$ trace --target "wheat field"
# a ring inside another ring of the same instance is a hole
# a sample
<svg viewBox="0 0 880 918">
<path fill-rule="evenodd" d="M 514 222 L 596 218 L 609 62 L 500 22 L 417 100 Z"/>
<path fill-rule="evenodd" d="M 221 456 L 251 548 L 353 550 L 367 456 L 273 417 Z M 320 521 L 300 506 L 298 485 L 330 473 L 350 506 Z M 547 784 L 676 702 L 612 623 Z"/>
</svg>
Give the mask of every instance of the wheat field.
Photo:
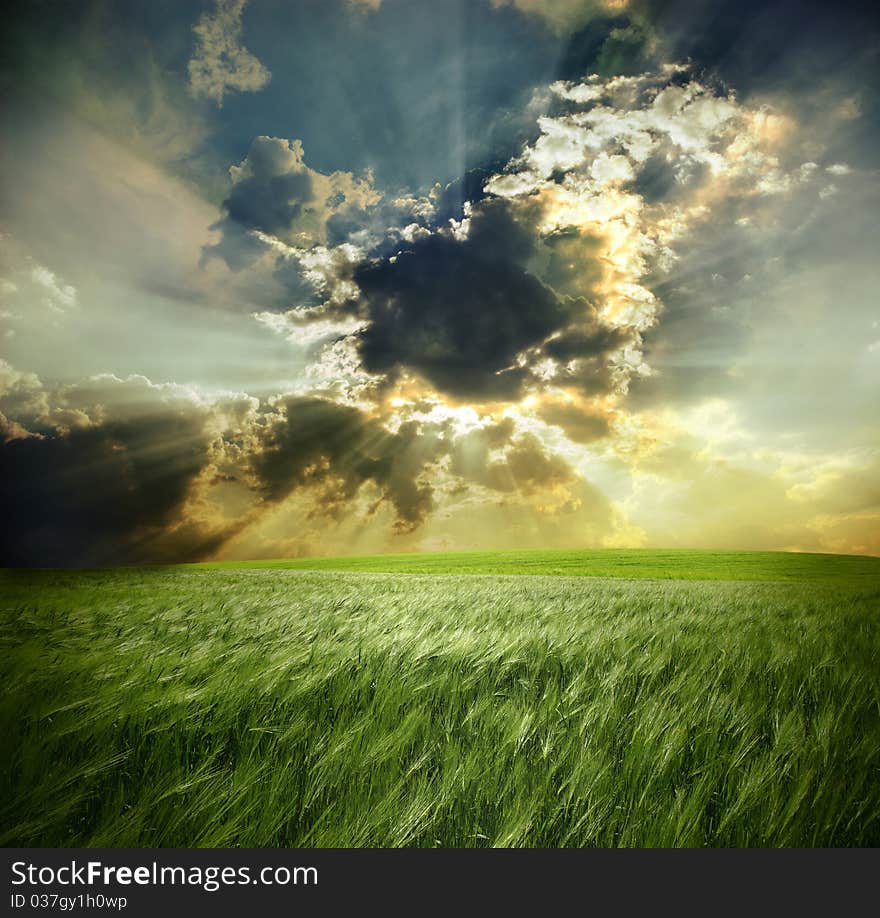
<svg viewBox="0 0 880 918">
<path fill-rule="evenodd" d="M 880 844 L 880 591 L 877 580 L 801 583 L 442 574 L 417 574 L 181 567 L 133 570 L 2 572 L 2 845 L 59 846 L 859 846 Z"/>
</svg>

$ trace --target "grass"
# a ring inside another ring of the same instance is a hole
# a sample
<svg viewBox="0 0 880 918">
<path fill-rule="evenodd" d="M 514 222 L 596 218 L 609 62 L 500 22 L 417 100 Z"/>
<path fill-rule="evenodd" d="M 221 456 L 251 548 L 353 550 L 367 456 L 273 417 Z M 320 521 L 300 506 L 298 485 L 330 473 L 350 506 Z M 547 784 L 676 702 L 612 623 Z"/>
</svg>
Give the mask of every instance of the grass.
<svg viewBox="0 0 880 918">
<path fill-rule="evenodd" d="M 188 567 L 114 572 L 7 572 L 0 575 L 3 688 L 0 704 L 3 845 L 164 846 L 799 846 L 880 844 L 880 591 L 877 583 L 770 583 L 610 580 L 561 577 L 424 576 Z"/>
<path fill-rule="evenodd" d="M 869 585 L 880 583 L 880 557 L 806 553 L 673 550 L 576 550 L 558 549 L 490 552 L 433 552 L 343 557 L 283 559 L 203 563 L 190 566 L 203 569 L 233 569 L 272 568 L 296 570 L 362 571 L 407 574 L 482 574 L 608 577 L 638 579 L 729 580 L 800 582 L 849 582 Z"/>
</svg>

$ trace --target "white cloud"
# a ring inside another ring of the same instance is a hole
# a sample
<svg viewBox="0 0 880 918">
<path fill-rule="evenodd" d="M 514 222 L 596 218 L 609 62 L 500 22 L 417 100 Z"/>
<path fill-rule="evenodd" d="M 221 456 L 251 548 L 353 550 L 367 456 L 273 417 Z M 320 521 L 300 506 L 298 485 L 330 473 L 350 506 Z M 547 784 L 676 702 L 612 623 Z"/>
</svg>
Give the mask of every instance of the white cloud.
<svg viewBox="0 0 880 918">
<path fill-rule="evenodd" d="M 45 267 L 38 265 L 31 270 L 31 280 L 46 293 L 42 302 L 52 311 L 61 314 L 77 306 L 77 291 L 73 286 L 59 282 L 55 275 Z"/>
<path fill-rule="evenodd" d="M 623 182 L 632 180 L 635 176 L 630 160 L 626 156 L 618 155 L 612 155 L 602 152 L 593 161 L 591 168 L 591 175 L 601 185 Z"/>
<path fill-rule="evenodd" d="M 242 15 L 247 0 L 217 0 L 214 9 L 203 14 L 193 28 L 197 42 L 196 52 L 188 65 L 190 88 L 193 95 L 210 99 L 222 107 L 224 95 L 231 90 L 243 92 L 256 92 L 265 87 L 271 79 L 270 71 L 241 43 Z"/>
<path fill-rule="evenodd" d="M 292 344 L 306 348 L 318 343 L 347 337 L 363 329 L 367 323 L 357 318 L 345 319 L 314 319 L 316 311 L 305 308 L 292 310 L 285 313 L 262 312 L 253 314 L 255 319 L 277 334 L 282 335 Z"/>
<path fill-rule="evenodd" d="M 596 100 L 600 98 L 602 94 L 602 85 L 591 85 L 588 83 L 570 83 L 563 81 L 557 81 L 551 85 L 550 89 L 554 94 L 563 99 L 578 103 L 584 103 Z"/>
<path fill-rule="evenodd" d="M 26 327 L 37 334 L 45 329 L 47 322 L 60 327 L 64 319 L 78 309 L 78 292 L 73 285 L 66 283 L 53 272 L 35 260 L 17 240 L 7 234 L 0 237 L 0 276 L 0 295 L 0 331 L 8 339 L 15 337 L 16 332 Z"/>
<path fill-rule="evenodd" d="M 765 106 L 754 109 L 740 103 L 732 93 L 720 94 L 688 76 L 682 65 L 667 65 L 659 73 L 607 79 L 594 75 L 579 83 L 558 81 L 551 86 L 552 93 L 572 104 L 574 111 L 538 118 L 541 135 L 501 172 L 487 180 L 485 191 L 529 207 L 540 201 L 539 232 L 545 236 L 577 232 L 580 238 L 592 240 L 582 254 L 603 273 L 595 289 L 601 318 L 612 325 L 645 331 L 657 323 L 664 305 L 648 286 L 647 276 L 654 271 L 670 272 L 677 261 L 676 249 L 726 201 L 754 199 L 758 208 L 761 198 L 784 195 L 809 185 L 819 168 L 812 160 L 790 169 L 782 167 L 782 151 L 795 132 L 792 119 Z M 616 377 L 622 391 L 632 377 L 650 374 L 637 341 L 617 361 Z M 650 165 L 652 169 L 666 175 L 659 199 L 646 200 L 638 183 Z M 740 210 L 736 221 L 742 225 L 751 218 Z"/>
</svg>

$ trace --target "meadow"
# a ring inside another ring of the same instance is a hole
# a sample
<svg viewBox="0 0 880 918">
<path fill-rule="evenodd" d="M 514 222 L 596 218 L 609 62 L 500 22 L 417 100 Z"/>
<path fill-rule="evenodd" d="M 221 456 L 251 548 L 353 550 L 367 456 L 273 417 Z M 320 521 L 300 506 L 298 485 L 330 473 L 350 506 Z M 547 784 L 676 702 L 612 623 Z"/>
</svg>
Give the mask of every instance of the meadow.
<svg viewBox="0 0 880 918">
<path fill-rule="evenodd" d="M 187 567 L 202 569 L 255 569 L 355 571 L 409 574 L 482 574 L 597 577 L 640 579 L 727 580 L 806 582 L 862 583 L 870 586 L 880 584 L 880 558 L 868 556 L 759 551 L 608 549 L 532 549 L 517 551 L 479 551 L 379 554 L 373 555 L 198 563 Z"/>
<path fill-rule="evenodd" d="M 283 565 L 188 567 L 106 571 L 0 571 L 2 845 L 10 846 L 859 846 L 880 844 L 880 559 L 830 562 L 789 555 L 791 565 L 812 565 L 812 578 L 673 579 L 481 574 L 306 571 Z M 706 572 L 706 560 L 679 555 L 680 564 Z"/>
</svg>

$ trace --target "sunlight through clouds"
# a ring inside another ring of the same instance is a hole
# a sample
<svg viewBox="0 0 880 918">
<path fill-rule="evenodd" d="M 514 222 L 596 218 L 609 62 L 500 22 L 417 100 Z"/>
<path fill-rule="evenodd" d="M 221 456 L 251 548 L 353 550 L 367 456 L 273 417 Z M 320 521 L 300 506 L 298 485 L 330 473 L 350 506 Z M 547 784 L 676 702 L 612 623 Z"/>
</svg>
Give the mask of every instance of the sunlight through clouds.
<svg viewBox="0 0 880 918">
<path fill-rule="evenodd" d="M 451 9 L 366 0 L 291 7 L 284 22 L 270 6 L 240 0 L 215 0 L 196 11 L 112 20 L 133 50 L 130 63 L 85 53 L 106 26 L 72 14 L 64 52 L 45 38 L 53 72 L 30 54 L 45 26 L 24 13 L 17 77 L 29 94 L 6 112 L 0 263 L 0 391 L 4 473 L 31 496 L 14 505 L 21 563 L 43 550 L 76 563 L 185 558 L 471 547 L 626 545 L 876 551 L 877 482 L 875 253 L 878 189 L 867 48 L 850 25 L 788 33 L 756 11 L 768 38 L 760 47 L 736 31 L 723 0 L 707 0 L 718 20 L 696 12 L 673 19 L 642 1 L 490 0 Z M 67 505 L 67 496 L 110 474 L 121 488 Z M 51 482 L 38 477 L 56 466 L 66 471 Z"/>
</svg>

